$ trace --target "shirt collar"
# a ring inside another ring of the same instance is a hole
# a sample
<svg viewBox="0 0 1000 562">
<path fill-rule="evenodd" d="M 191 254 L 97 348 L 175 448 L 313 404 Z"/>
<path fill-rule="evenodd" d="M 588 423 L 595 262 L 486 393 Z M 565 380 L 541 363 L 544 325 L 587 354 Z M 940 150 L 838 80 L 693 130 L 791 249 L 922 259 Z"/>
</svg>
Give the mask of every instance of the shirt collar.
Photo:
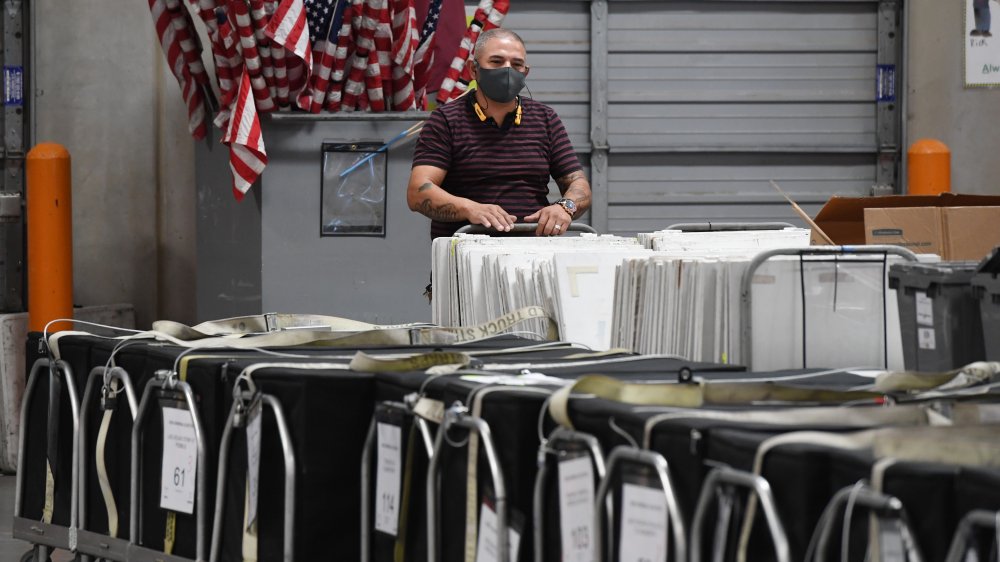
<svg viewBox="0 0 1000 562">
<path fill-rule="evenodd" d="M 497 124 L 493 118 L 488 116 L 483 120 L 476 112 L 477 102 L 475 88 L 465 96 L 467 99 L 466 105 L 471 113 L 484 124 L 503 130 L 509 129 L 514 122 L 518 112 L 521 111 L 523 120 L 523 108 L 520 95 L 516 96 L 516 104 L 514 110 L 506 114 L 502 124 Z"/>
</svg>

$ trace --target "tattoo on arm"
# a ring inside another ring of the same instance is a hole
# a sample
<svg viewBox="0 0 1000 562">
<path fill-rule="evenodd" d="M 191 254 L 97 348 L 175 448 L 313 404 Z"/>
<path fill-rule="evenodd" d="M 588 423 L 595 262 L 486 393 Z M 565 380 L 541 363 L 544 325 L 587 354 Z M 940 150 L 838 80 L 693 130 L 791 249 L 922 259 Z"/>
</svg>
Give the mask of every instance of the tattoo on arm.
<svg viewBox="0 0 1000 562">
<path fill-rule="evenodd" d="M 589 208 L 591 203 L 591 198 L 589 186 L 586 177 L 582 171 L 576 171 L 559 178 L 556 180 L 564 197 L 574 200 L 579 208 L 585 210 Z"/>
<path fill-rule="evenodd" d="M 423 192 L 434 187 L 434 184 L 433 184 L 429 182 L 423 184 L 418 188 L 418 192 Z"/>
<path fill-rule="evenodd" d="M 585 180 L 585 177 L 582 171 L 576 171 L 556 179 L 556 180 L 561 192 L 565 194 L 566 192 L 574 182 L 582 179 Z"/>
<path fill-rule="evenodd" d="M 458 212 L 454 205 L 449 203 L 438 207 L 434 207 L 429 199 L 426 199 L 421 202 L 419 210 L 422 214 L 433 220 L 444 222 L 454 222 L 459 220 Z"/>
</svg>

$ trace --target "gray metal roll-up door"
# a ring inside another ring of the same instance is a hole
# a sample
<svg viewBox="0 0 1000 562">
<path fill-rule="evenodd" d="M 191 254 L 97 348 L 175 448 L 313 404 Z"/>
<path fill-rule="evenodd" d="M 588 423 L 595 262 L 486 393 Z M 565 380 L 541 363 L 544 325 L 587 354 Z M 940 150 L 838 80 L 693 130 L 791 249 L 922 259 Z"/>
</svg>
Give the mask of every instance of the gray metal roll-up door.
<svg viewBox="0 0 1000 562">
<path fill-rule="evenodd" d="M 810 212 L 833 194 L 865 195 L 876 182 L 876 100 L 877 4 L 857 2 L 610 2 L 608 33 L 608 131 L 609 159 L 607 231 L 618 234 L 661 228 L 676 221 L 789 219 L 795 216 L 768 183 L 773 178 Z"/>
<path fill-rule="evenodd" d="M 588 162 L 595 147 L 599 152 L 592 179 L 595 189 L 593 224 L 601 231 L 624 235 L 656 229 L 681 221 L 795 220 L 795 215 L 768 183 L 774 179 L 811 214 L 832 195 L 865 195 L 877 184 L 894 185 L 898 159 L 898 115 L 896 99 L 876 103 L 877 65 L 887 63 L 895 80 L 899 3 L 882 1 L 702 1 L 698 2 L 597 0 L 586 2 L 514 2 L 503 25 L 518 32 L 526 42 L 532 69 L 528 82 L 533 96 L 557 109 L 580 155 Z"/>
</svg>

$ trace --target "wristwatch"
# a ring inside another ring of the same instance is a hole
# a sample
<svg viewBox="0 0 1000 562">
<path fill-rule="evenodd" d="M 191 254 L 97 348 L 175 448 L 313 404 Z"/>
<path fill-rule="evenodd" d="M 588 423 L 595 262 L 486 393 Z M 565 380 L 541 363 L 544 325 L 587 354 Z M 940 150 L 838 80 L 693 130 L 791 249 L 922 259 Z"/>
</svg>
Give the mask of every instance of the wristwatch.
<svg viewBox="0 0 1000 562">
<path fill-rule="evenodd" d="M 561 206 L 570 214 L 571 218 L 575 217 L 577 209 L 577 205 L 575 201 L 571 199 L 567 198 L 561 198 L 554 203 Z"/>
</svg>

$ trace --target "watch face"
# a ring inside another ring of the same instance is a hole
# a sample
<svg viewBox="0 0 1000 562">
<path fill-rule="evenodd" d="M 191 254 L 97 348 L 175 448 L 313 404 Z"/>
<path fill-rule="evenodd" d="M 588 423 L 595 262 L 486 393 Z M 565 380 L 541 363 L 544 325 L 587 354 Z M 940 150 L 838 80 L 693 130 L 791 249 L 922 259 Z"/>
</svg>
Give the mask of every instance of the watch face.
<svg viewBox="0 0 1000 562">
<path fill-rule="evenodd" d="M 575 213 L 576 209 L 576 205 L 574 201 L 570 199 L 562 199 L 558 202 L 562 205 L 571 213 Z"/>
</svg>

